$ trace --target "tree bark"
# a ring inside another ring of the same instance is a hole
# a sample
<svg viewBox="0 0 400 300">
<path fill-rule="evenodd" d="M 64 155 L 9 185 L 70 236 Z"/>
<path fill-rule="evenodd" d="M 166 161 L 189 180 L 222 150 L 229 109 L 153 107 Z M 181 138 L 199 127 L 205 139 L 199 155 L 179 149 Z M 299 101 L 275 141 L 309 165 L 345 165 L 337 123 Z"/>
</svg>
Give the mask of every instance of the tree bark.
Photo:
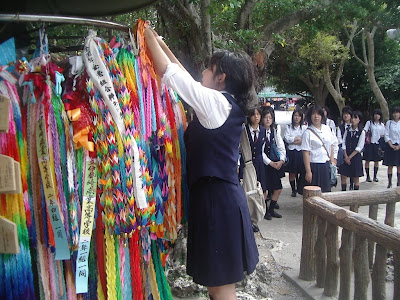
<svg viewBox="0 0 400 300">
<path fill-rule="evenodd" d="M 211 18 L 209 12 L 208 14 L 208 9 L 210 4 L 210 0 L 202 0 L 201 3 L 201 13 L 202 29 L 204 37 L 203 36 L 205 43 L 205 51 L 209 57 L 212 55 L 212 48 L 211 27 Z"/>
<path fill-rule="evenodd" d="M 256 5 L 257 1 L 258 0 L 247 0 L 242 6 L 239 14 L 237 20 L 237 28 L 240 29 L 245 29 L 246 24 L 248 20 L 251 15 L 255 5 Z"/>
<path fill-rule="evenodd" d="M 320 106 L 324 106 L 326 101 L 327 96 L 329 95 L 329 91 L 326 86 L 323 78 L 312 77 L 300 76 L 299 79 L 303 81 L 306 84 L 313 96 L 316 104 Z"/>
</svg>

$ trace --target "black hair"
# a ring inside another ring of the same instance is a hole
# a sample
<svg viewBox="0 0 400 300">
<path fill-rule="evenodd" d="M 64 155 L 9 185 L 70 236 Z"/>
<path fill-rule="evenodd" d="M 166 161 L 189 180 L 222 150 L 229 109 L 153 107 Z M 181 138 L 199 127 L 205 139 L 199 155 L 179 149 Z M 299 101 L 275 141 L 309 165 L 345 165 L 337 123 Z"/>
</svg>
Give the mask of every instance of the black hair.
<svg viewBox="0 0 400 300">
<path fill-rule="evenodd" d="M 322 109 L 326 111 L 327 115 L 327 118 L 331 117 L 330 116 L 330 112 L 331 114 L 330 109 L 326 106 L 322 106 Z"/>
<path fill-rule="evenodd" d="M 258 106 L 254 106 L 256 107 L 251 107 L 248 111 L 247 124 L 251 124 L 251 117 L 255 115 L 255 111 L 257 110 L 260 115 L 261 118 L 262 113 L 262 109 Z"/>
<path fill-rule="evenodd" d="M 264 119 L 264 118 L 267 114 L 271 114 L 273 121 L 271 125 L 271 128 L 276 129 L 275 116 L 274 110 L 271 106 L 267 106 L 263 108 L 262 115 L 262 119 Z M 263 122 L 262 125 L 264 126 Z"/>
<path fill-rule="evenodd" d="M 318 113 L 321 117 L 321 124 L 325 124 L 325 115 L 321 107 L 317 105 L 311 105 L 308 109 L 306 113 L 306 120 L 308 123 L 308 125 L 312 125 L 313 124 L 311 118 L 312 114 L 314 113 Z"/>
<path fill-rule="evenodd" d="M 356 112 L 355 110 L 352 114 L 352 118 L 357 117 L 361 120 L 360 121 L 358 125 L 358 129 L 361 130 L 363 127 L 363 116 L 362 112 L 357 110 Z"/>
<path fill-rule="evenodd" d="M 343 120 L 343 115 L 346 114 L 352 115 L 352 108 L 349 106 L 344 106 L 342 109 L 342 118 Z"/>
<path fill-rule="evenodd" d="M 397 106 L 393 108 L 392 113 L 392 114 L 395 113 L 400 113 L 400 107 L 398 106 Z"/>
<path fill-rule="evenodd" d="M 298 113 L 299 114 L 301 118 L 300 123 L 299 125 L 302 126 L 304 122 L 304 116 L 303 111 L 300 107 L 300 109 L 295 109 L 292 114 L 291 124 L 293 129 L 294 127 L 294 117 L 295 113 Z"/>
<path fill-rule="evenodd" d="M 372 116 L 373 116 L 372 122 L 373 120 L 374 122 L 374 115 L 377 114 L 380 116 L 379 123 L 382 123 L 383 118 L 383 114 L 381 110 L 382 109 L 375 109 Z"/>
<path fill-rule="evenodd" d="M 230 52 L 225 50 L 221 51 L 215 52 L 210 59 L 209 65 L 212 70 L 216 66 L 216 75 L 222 74 L 226 74 L 225 83 L 225 90 L 229 93 L 235 96 L 236 102 L 242 110 L 246 113 L 249 105 L 253 100 L 253 96 L 254 68 L 250 58 L 245 52 Z"/>
</svg>

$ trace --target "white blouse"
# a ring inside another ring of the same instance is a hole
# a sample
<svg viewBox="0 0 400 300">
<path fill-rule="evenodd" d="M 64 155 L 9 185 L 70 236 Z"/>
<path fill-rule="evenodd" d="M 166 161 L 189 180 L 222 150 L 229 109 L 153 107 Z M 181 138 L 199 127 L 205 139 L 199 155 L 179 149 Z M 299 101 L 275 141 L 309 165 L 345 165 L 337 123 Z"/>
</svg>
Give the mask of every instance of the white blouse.
<svg viewBox="0 0 400 300">
<path fill-rule="evenodd" d="M 400 121 L 394 122 L 396 121 L 390 120 L 386 122 L 385 129 L 385 142 L 391 141 L 392 144 L 400 144 Z"/>
<path fill-rule="evenodd" d="M 321 124 L 321 131 L 312 125 L 310 126 L 321 138 L 323 142 L 310 130 L 305 130 L 303 134 L 302 139 L 301 149 L 310 152 L 310 163 L 324 163 L 330 160 L 329 155 L 330 157 L 331 153 L 328 154 L 323 145 L 324 144 L 328 151 L 330 151 L 332 145 L 335 160 L 337 158 L 338 148 L 338 142 L 337 138 L 333 132 L 331 131 L 330 127 L 324 124 Z"/>
<path fill-rule="evenodd" d="M 378 144 L 381 137 L 384 136 L 385 132 L 385 126 L 382 122 L 374 123 L 376 122 L 367 121 L 365 125 L 364 130 L 366 132 L 369 130 L 371 130 L 371 143 L 374 144 Z"/>
<path fill-rule="evenodd" d="M 363 150 L 365 142 L 365 131 L 363 130 L 360 135 L 357 145 L 355 149 L 356 151 L 360 152 Z M 355 130 L 352 127 L 350 130 L 346 130 L 344 134 L 343 139 L 342 149 L 345 150 L 346 150 L 346 142 L 347 134 L 352 134 L 350 133 L 359 131 L 357 127 Z"/>
<path fill-rule="evenodd" d="M 284 135 L 284 139 L 288 145 L 288 149 L 290 150 L 294 150 L 301 151 L 301 144 L 294 144 L 294 140 L 297 136 L 301 138 L 304 132 L 307 128 L 307 126 L 306 125 L 298 126 L 293 128 L 292 124 L 287 124 L 286 129 Z"/>
<path fill-rule="evenodd" d="M 285 161 L 286 159 L 286 151 L 284 143 L 280 131 L 281 133 L 280 125 L 277 125 L 277 127 L 274 137 L 275 135 L 275 139 L 277 146 L 277 148 L 279 152 L 280 159 L 281 161 Z M 262 151 L 263 161 L 265 165 L 269 165 L 271 161 L 269 157 L 265 154 L 265 142 L 262 147 Z M 267 137 L 268 135 L 268 129 L 267 131 Z"/>
<path fill-rule="evenodd" d="M 326 122 L 326 126 L 327 124 L 335 134 L 336 131 L 336 127 L 335 122 L 331 119 L 327 118 Z"/>
<path fill-rule="evenodd" d="M 223 125 L 229 116 L 232 106 L 222 93 L 224 91 L 219 91 L 205 87 L 201 83 L 194 80 L 191 75 L 182 69 L 175 63 L 170 63 L 167 68 L 162 80 L 167 86 L 175 90 L 180 97 L 189 105 L 193 108 L 202 126 L 208 129 L 214 129 Z"/>
<path fill-rule="evenodd" d="M 337 141 L 338 139 L 338 144 L 342 144 L 343 142 L 343 138 L 340 128 L 340 126 L 338 126 L 336 131 Z M 351 125 L 350 123 L 346 124 L 345 123 L 345 128 L 344 132 L 347 130 L 345 129 L 350 129 Z M 343 134 L 344 136 L 344 133 Z"/>
</svg>

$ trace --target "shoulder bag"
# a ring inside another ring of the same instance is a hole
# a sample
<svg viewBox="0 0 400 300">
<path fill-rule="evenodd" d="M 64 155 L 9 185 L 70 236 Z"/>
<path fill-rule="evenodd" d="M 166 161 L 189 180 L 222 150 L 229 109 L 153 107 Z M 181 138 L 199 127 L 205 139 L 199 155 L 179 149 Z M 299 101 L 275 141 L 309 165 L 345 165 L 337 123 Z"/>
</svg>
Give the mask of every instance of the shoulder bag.
<svg viewBox="0 0 400 300">
<path fill-rule="evenodd" d="M 371 144 L 372 135 L 371 128 L 371 123 L 370 121 L 368 131 L 366 132 L 365 137 L 365 144 Z"/>
<path fill-rule="evenodd" d="M 256 224 L 263 219 L 266 212 L 266 204 L 264 198 L 262 187 L 259 181 L 257 181 L 257 175 L 252 160 L 251 150 L 248 135 L 246 129 L 243 129 L 241 137 L 241 145 L 242 153 L 244 164 L 242 186 L 244 190 L 246 197 L 251 218 L 253 224 Z"/>
<path fill-rule="evenodd" d="M 330 182 L 331 186 L 336 186 L 337 184 L 337 178 L 336 171 L 337 173 L 337 168 L 330 160 Z M 322 145 L 326 151 L 329 159 L 330 159 L 330 152 L 329 152 L 321 138 L 312 128 L 308 127 L 307 129 L 314 133 L 320 140 L 322 144 Z"/>
</svg>

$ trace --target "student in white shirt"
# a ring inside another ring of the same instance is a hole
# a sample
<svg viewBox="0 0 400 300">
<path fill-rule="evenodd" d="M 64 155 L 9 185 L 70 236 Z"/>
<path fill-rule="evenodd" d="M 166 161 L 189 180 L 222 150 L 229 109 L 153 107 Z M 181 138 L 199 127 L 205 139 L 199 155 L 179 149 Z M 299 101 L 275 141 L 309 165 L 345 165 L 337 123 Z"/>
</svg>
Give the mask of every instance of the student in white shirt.
<svg viewBox="0 0 400 300">
<path fill-rule="evenodd" d="M 213 54 L 210 60 L 210 66 L 202 72 L 202 82 L 196 82 L 193 78 L 182 66 L 161 38 L 150 27 L 146 27 L 144 34 L 146 47 L 150 54 L 156 73 L 168 87 L 173 88 L 195 111 L 194 119 L 189 125 L 185 133 L 186 152 L 190 200 L 188 221 L 187 272 L 196 283 L 206 286 L 213 300 L 237 300 L 235 283 L 243 280 L 245 273 L 249 274 L 254 271 L 258 262 L 258 252 L 253 233 L 246 197 L 237 175 L 237 164 L 239 156 L 239 144 L 245 118 L 245 109 L 252 100 L 251 94 L 254 78 L 254 71 L 250 58 L 244 54 L 220 51 Z"/>
<path fill-rule="evenodd" d="M 265 175 L 266 179 L 265 186 L 267 190 L 271 191 L 271 202 L 264 218 L 271 221 L 272 217 L 281 218 L 283 217 L 275 211 L 276 205 L 282 190 L 282 186 L 281 179 L 284 175 L 283 165 L 286 159 L 286 153 L 284 143 L 279 130 L 275 122 L 275 114 L 272 107 L 265 107 L 262 113 L 262 124 L 266 130 L 266 137 L 262 153 L 265 166 Z M 277 152 L 276 158 L 273 152 L 276 144 Z"/>
<path fill-rule="evenodd" d="M 303 119 L 304 115 L 301 109 L 298 109 L 293 111 L 291 124 L 287 124 L 286 129 L 284 135 L 284 140 L 288 146 L 288 150 L 287 154 L 288 158 L 288 163 L 285 170 L 289 173 L 289 182 L 292 189 L 291 197 L 296 197 L 296 193 L 302 194 L 305 181 L 305 171 L 302 152 L 301 153 L 301 148 L 302 136 L 307 127 L 307 126 L 303 124 Z"/>
<path fill-rule="evenodd" d="M 336 165 L 336 161 L 338 149 L 338 144 L 336 136 L 327 125 L 323 124 L 324 118 L 324 113 L 321 107 L 313 105 L 307 110 L 306 117 L 309 126 L 303 134 L 301 148 L 303 152 L 303 157 L 306 173 L 305 178 L 308 184 L 321 187 L 322 192 L 331 192 L 330 175 L 330 162 Z"/>
<path fill-rule="evenodd" d="M 344 151 L 344 163 L 338 167 L 341 175 L 341 183 L 342 191 L 346 191 L 346 183 L 347 177 L 353 178 L 354 186 L 354 190 L 359 190 L 359 177 L 363 176 L 363 170 L 361 152 L 363 150 L 365 138 L 365 131 L 362 130 L 361 122 L 362 120 L 362 113 L 359 111 L 354 111 L 352 115 L 351 121 L 352 125 L 350 129 L 345 131 L 343 139 L 342 147 Z"/>
<path fill-rule="evenodd" d="M 393 166 L 397 166 L 397 186 L 400 185 L 400 128 L 400 107 L 395 107 L 392 112 L 393 119 L 386 122 L 385 129 L 385 142 L 388 144 L 385 148 L 383 163 L 384 165 L 388 166 L 387 172 L 388 180 L 388 184 L 387 188 L 392 188 L 392 176 Z"/>
<path fill-rule="evenodd" d="M 366 134 L 370 131 L 371 139 L 369 144 L 365 143 L 364 147 L 363 156 L 363 160 L 365 160 L 365 170 L 367 178 L 366 179 L 367 182 L 372 182 L 369 172 L 370 161 L 374 161 L 374 170 L 373 181 L 378 182 L 377 174 L 379 166 L 379 163 L 382 159 L 381 152 L 384 151 L 383 146 L 384 137 L 385 131 L 385 126 L 383 122 L 382 123 L 383 117 L 381 109 L 375 109 L 373 115 L 373 120 L 367 121 L 365 125 L 364 130 Z"/>
<path fill-rule="evenodd" d="M 329 118 L 330 116 L 330 111 L 328 107 L 327 106 L 323 106 L 322 108 L 324 112 L 325 117 L 326 119 L 325 124 L 329 126 L 334 133 L 336 133 L 336 126 L 335 122 L 331 119 Z"/>
</svg>

